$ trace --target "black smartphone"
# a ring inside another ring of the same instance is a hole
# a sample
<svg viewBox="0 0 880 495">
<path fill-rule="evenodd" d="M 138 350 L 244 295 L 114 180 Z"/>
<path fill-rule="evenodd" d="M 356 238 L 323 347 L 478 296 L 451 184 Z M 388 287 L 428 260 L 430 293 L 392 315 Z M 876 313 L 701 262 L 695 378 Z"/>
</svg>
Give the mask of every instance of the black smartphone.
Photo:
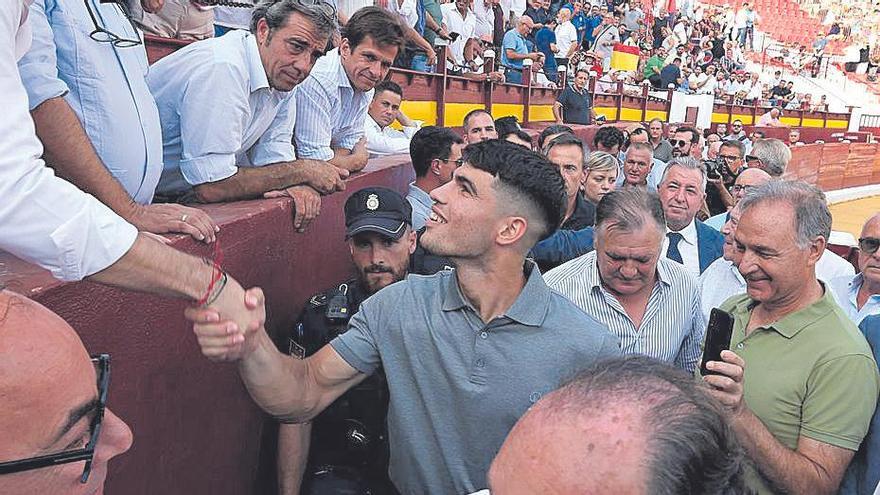
<svg viewBox="0 0 880 495">
<path fill-rule="evenodd" d="M 450 32 L 449 35 L 450 40 L 454 42 L 459 38 L 460 34 L 456 32 Z"/>
<path fill-rule="evenodd" d="M 717 308 L 713 308 L 710 313 L 710 317 L 706 333 L 705 342 L 700 370 L 703 376 L 710 374 L 719 374 L 713 371 L 707 370 L 706 365 L 708 361 L 721 361 L 720 353 L 724 350 L 729 350 L 734 324 L 734 320 L 731 314 Z"/>
</svg>

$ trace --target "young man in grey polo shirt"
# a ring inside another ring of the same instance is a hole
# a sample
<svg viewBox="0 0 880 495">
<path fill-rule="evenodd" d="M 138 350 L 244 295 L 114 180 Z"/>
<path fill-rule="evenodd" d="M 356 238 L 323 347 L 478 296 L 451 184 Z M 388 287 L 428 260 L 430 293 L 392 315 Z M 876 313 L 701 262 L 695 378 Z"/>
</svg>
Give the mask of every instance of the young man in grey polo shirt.
<svg viewBox="0 0 880 495">
<path fill-rule="evenodd" d="M 189 310 L 204 354 L 213 360 L 240 360 L 239 370 L 252 396 L 268 413 L 285 422 L 307 422 L 348 389 L 382 366 L 389 382 L 390 400 L 388 417 L 391 480 L 402 494 L 438 494 L 469 493 L 486 487 L 486 474 L 492 459 L 515 422 L 538 398 L 559 386 L 563 380 L 600 359 L 620 354 L 616 338 L 601 324 L 547 286 L 533 263 L 524 260 L 531 247 L 559 225 L 565 200 L 564 183 L 558 171 L 544 157 L 511 143 L 492 140 L 470 145 L 464 152 L 464 164 L 454 172 L 454 180 L 431 192 L 436 203 L 421 240 L 428 251 L 452 259 L 457 269 L 428 277 L 414 276 L 385 288 L 364 302 L 350 321 L 349 330 L 308 359 L 298 360 L 278 353 L 263 328 L 254 332 L 221 322 L 209 311 Z"/>
</svg>

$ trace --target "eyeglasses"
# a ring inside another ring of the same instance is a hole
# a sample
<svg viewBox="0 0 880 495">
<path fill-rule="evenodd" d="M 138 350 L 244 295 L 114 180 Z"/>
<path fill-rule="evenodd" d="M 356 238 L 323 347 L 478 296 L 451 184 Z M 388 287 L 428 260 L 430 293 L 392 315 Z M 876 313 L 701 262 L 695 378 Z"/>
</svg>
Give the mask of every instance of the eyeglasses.
<svg viewBox="0 0 880 495">
<path fill-rule="evenodd" d="M 681 140 L 670 140 L 670 145 L 671 143 L 674 147 L 678 147 L 681 148 L 690 143 L 689 141 Z"/>
<path fill-rule="evenodd" d="M 724 155 L 719 154 L 718 157 L 723 159 L 728 162 L 732 162 L 742 159 L 738 156 Z"/>
<path fill-rule="evenodd" d="M 87 483 L 91 471 L 95 450 L 102 426 L 107 399 L 110 376 L 110 354 L 102 354 L 91 358 L 92 362 L 96 367 L 98 391 L 98 401 L 90 427 L 91 432 L 89 441 L 85 447 L 64 452 L 39 456 L 25 459 L 4 462 L 0 463 L 0 475 L 15 473 L 75 462 L 86 461 L 80 480 L 83 484 Z"/>
<path fill-rule="evenodd" d="M 868 237 L 859 238 L 859 249 L 867 254 L 873 254 L 877 252 L 878 248 L 880 248 L 880 238 Z"/>
<path fill-rule="evenodd" d="M 137 39 L 132 39 L 124 38 L 100 26 L 90 4 L 90 0 L 85 0 L 86 8 L 95 28 L 89 35 L 91 39 L 98 42 L 105 43 L 109 43 L 116 47 L 123 48 L 131 47 L 143 44 L 139 36 L 139 32 L 131 18 L 124 3 L 111 2 L 122 11 L 122 13 L 129 22 L 134 33 L 136 33 Z"/>
<path fill-rule="evenodd" d="M 756 187 L 752 185 L 746 185 L 734 184 L 731 188 L 732 193 L 737 194 L 735 193 L 745 192 L 743 193 L 748 192 L 748 190 L 754 187 Z"/>
<path fill-rule="evenodd" d="M 745 159 L 747 163 L 755 162 L 759 162 L 763 161 L 759 158 L 753 155 L 747 155 L 746 154 Z"/>
<path fill-rule="evenodd" d="M 464 162 L 463 159 L 452 160 L 448 159 L 436 158 L 440 161 L 445 162 L 443 163 L 448 163 L 452 162 L 456 164 L 456 167 L 460 167 Z"/>
</svg>

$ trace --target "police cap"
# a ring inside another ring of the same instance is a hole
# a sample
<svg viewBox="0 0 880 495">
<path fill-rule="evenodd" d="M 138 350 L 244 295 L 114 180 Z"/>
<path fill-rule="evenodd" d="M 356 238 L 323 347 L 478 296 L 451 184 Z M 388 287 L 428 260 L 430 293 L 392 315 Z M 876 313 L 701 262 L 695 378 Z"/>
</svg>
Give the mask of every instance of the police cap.
<svg viewBox="0 0 880 495">
<path fill-rule="evenodd" d="M 408 201 L 397 192 L 391 189 L 382 187 L 367 187 L 352 194 L 346 202 L 344 208 L 347 239 L 360 232 L 372 231 L 396 240 L 404 234 L 407 225 L 411 225 L 412 209 Z"/>
</svg>

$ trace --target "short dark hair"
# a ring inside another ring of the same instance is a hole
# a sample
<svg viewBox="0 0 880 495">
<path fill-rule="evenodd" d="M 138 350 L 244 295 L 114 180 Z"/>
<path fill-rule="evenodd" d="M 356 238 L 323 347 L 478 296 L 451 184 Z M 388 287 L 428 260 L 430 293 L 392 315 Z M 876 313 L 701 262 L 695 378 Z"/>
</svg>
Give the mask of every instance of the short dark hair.
<svg viewBox="0 0 880 495">
<path fill-rule="evenodd" d="M 385 80 L 378 83 L 375 87 L 374 98 L 381 94 L 382 92 L 387 91 L 391 92 L 398 95 L 403 99 L 403 91 L 401 87 L 396 83 L 390 80 Z"/>
<path fill-rule="evenodd" d="M 631 355 L 598 361 L 534 406 L 537 413 L 546 415 L 546 422 L 558 421 L 562 415 L 594 415 L 612 404 L 632 405 L 642 411 L 643 425 L 648 432 L 643 462 L 647 469 L 647 485 L 652 493 L 690 493 L 708 495 L 729 495 L 747 493 L 745 482 L 745 455 L 732 428 L 726 420 L 722 405 L 708 393 L 707 388 L 688 374 L 656 359 L 640 355 Z"/>
<path fill-rule="evenodd" d="M 595 148 L 600 144 L 607 149 L 613 148 L 615 146 L 622 147 L 626 141 L 626 138 L 622 131 L 616 127 L 612 126 L 602 126 L 597 131 L 592 141 L 593 147 Z"/>
<path fill-rule="evenodd" d="M 396 46 L 399 54 L 404 48 L 404 30 L 397 17 L 384 8 L 373 6 L 367 6 L 357 10 L 350 18 L 343 30 L 342 37 L 347 39 L 350 47 L 353 51 L 367 36 L 380 46 Z"/>
<path fill-rule="evenodd" d="M 496 131 L 499 137 L 503 139 L 503 137 L 521 129 L 516 116 L 504 116 L 506 117 L 501 117 L 494 120 Z"/>
<path fill-rule="evenodd" d="M 327 38 L 337 31 L 337 19 L 328 15 L 332 6 L 325 2 L 311 4 L 290 0 L 262 0 L 255 5 L 251 16 L 250 31 L 256 34 L 258 22 L 264 18 L 271 32 L 287 25 L 290 16 L 294 13 L 298 13 L 313 23 L 319 35 Z M 335 13 L 335 7 L 331 10 Z"/>
<path fill-rule="evenodd" d="M 431 162 L 435 159 L 448 159 L 451 152 L 452 145 L 463 143 L 463 139 L 458 135 L 448 128 L 431 126 L 425 126 L 418 130 L 413 136 L 410 143 L 410 158 L 417 177 L 424 177 L 429 171 Z"/>
<path fill-rule="evenodd" d="M 721 142 L 721 147 L 729 147 L 736 148 L 741 159 L 745 156 L 745 145 L 740 141 L 736 139 L 728 139 Z"/>
<path fill-rule="evenodd" d="M 533 141 L 531 135 L 520 129 L 513 129 L 515 130 L 510 130 L 503 135 L 499 135 L 499 139 L 504 139 L 508 136 L 513 135 L 517 136 L 521 140 L 527 142 L 531 145 Z"/>
<path fill-rule="evenodd" d="M 554 134 L 566 133 L 573 134 L 574 132 L 572 128 L 568 126 L 561 124 L 554 124 L 545 128 L 540 134 L 538 138 L 538 147 L 543 149 L 544 143 L 547 137 Z"/>
<path fill-rule="evenodd" d="M 468 145 L 463 152 L 463 159 L 466 163 L 495 177 L 497 190 L 505 191 L 508 204 L 524 200 L 527 208 L 541 217 L 533 219 L 538 221 L 535 242 L 548 236 L 558 228 L 564 216 L 564 210 L 567 200 L 564 182 L 558 168 L 541 155 L 516 144 L 501 140 L 488 140 Z"/>
<path fill-rule="evenodd" d="M 572 134 L 565 133 L 558 136 L 546 143 L 545 147 L 540 151 L 546 156 L 548 155 L 551 149 L 557 146 L 566 146 L 564 145 L 578 146 L 580 149 L 585 159 L 589 155 L 585 149 L 583 141 Z M 582 160 L 582 165 L 585 166 L 585 160 Z"/>
<path fill-rule="evenodd" d="M 462 126 L 466 129 L 468 125 L 469 120 L 473 117 L 479 114 L 487 114 L 491 119 L 491 113 L 486 110 L 482 108 L 478 108 L 480 109 L 475 109 L 468 112 L 464 117 Z"/>
<path fill-rule="evenodd" d="M 683 132 L 691 132 L 691 144 L 696 144 L 700 139 L 700 134 L 698 130 L 693 127 L 689 126 L 682 126 L 677 128 L 676 133 Z"/>
<path fill-rule="evenodd" d="M 599 202 L 596 208 L 596 218 L 595 223 L 596 233 L 599 234 L 604 224 L 610 222 L 614 222 L 615 228 L 625 231 L 632 231 L 643 227 L 648 220 L 653 220 L 660 232 L 665 232 L 666 224 L 664 212 L 658 194 L 641 188 L 633 187 L 623 187 L 607 193 Z"/>
</svg>

